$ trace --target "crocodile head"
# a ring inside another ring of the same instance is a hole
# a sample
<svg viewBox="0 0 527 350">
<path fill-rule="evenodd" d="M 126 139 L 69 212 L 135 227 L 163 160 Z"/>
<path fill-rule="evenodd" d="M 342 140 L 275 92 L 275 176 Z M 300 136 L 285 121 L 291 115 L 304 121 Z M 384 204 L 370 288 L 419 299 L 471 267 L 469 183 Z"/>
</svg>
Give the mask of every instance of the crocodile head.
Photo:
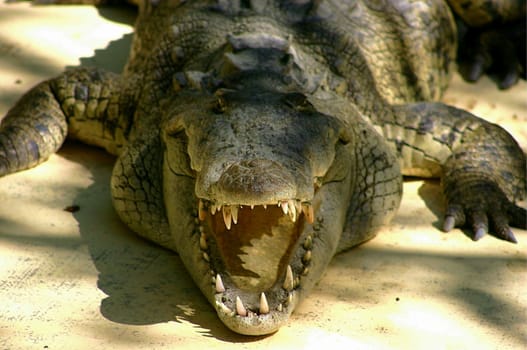
<svg viewBox="0 0 527 350">
<path fill-rule="evenodd" d="M 164 130 L 165 157 L 164 164 L 164 191 L 167 213 L 177 249 L 187 269 L 208 300 L 213 304 L 221 320 L 231 329 L 241 334 L 256 335 L 272 333 L 285 323 L 298 303 L 319 279 L 334 253 L 343 229 L 345 214 L 349 203 L 351 162 L 347 145 L 350 136 L 337 118 L 318 112 L 304 95 L 297 93 L 256 92 L 249 89 L 244 91 L 219 91 L 214 96 L 184 97 L 185 102 L 172 109 Z"/>
</svg>

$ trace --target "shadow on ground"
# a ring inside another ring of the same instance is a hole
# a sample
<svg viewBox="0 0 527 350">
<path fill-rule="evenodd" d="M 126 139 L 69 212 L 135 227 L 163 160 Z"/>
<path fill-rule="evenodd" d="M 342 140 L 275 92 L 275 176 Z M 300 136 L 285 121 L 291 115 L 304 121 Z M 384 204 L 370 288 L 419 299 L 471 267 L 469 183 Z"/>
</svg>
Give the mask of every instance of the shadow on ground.
<svg viewBox="0 0 527 350">
<path fill-rule="evenodd" d="M 229 331 L 218 319 L 215 312 L 192 281 L 177 254 L 153 244 L 137 236 L 121 223 L 112 206 L 110 194 L 110 177 L 114 158 L 100 150 L 69 141 L 58 154 L 73 162 L 79 163 L 90 171 L 93 181 L 91 185 L 79 192 L 73 204 L 78 205 L 80 209 L 73 214 L 79 225 L 79 229 L 82 240 L 87 244 L 90 256 L 99 274 L 96 286 L 108 296 L 101 300 L 100 308 L 102 315 L 110 321 L 130 325 L 148 325 L 182 320 L 195 324 L 204 335 L 233 342 L 244 341 L 255 341 L 261 338 L 239 336 Z"/>
<path fill-rule="evenodd" d="M 147 325 L 172 321 L 180 322 L 185 321 L 195 325 L 203 335 L 233 342 L 245 342 L 261 338 L 238 336 L 227 330 L 217 318 L 213 309 L 207 302 L 193 283 L 176 254 L 145 241 L 135 235 L 120 222 L 112 207 L 109 187 L 111 170 L 114 158 L 94 149 L 74 143 L 67 143 L 61 151 L 60 155 L 87 168 L 93 176 L 93 184 L 78 193 L 75 202 L 81 209 L 73 214 L 78 222 L 82 240 L 87 244 L 90 256 L 99 274 L 97 285 L 107 296 L 101 300 L 100 311 L 110 321 L 130 325 Z M 327 275 L 347 276 L 348 280 L 336 278 L 329 285 L 329 278 L 324 278 L 314 292 L 330 300 L 339 299 L 355 303 L 372 303 L 370 289 L 384 289 L 386 293 L 395 293 L 402 295 L 408 290 L 403 277 L 414 278 L 403 273 L 411 266 L 424 266 L 435 276 L 440 275 L 442 283 L 434 283 L 433 277 L 428 277 L 433 287 L 423 293 L 439 298 L 444 298 L 466 309 L 472 317 L 493 328 L 499 329 L 504 336 L 521 339 L 527 336 L 521 326 L 527 323 L 526 317 L 520 305 L 496 292 L 510 278 L 514 278 L 516 271 L 512 274 L 500 270 L 505 266 L 525 274 L 525 258 L 521 256 L 502 257 L 458 256 L 386 249 L 365 245 L 340 255 L 332 262 Z M 117 72 L 121 70 L 128 54 L 131 38 L 130 34 L 114 41 L 104 49 L 96 50 L 92 57 L 81 58 L 81 65 L 102 67 Z M 418 192 L 427 206 L 439 218 L 433 225 L 440 229 L 443 208 L 437 183 L 427 181 Z M 123 16 L 121 12 L 100 8 L 101 16 L 120 22 L 130 20 L 130 16 Z M 387 279 L 380 280 L 374 272 L 381 268 Z M 65 242 L 65 249 L 76 246 L 78 242 Z M 495 285 L 485 286 L 483 281 L 496 281 Z M 43 67 L 36 67 L 40 73 Z"/>
</svg>

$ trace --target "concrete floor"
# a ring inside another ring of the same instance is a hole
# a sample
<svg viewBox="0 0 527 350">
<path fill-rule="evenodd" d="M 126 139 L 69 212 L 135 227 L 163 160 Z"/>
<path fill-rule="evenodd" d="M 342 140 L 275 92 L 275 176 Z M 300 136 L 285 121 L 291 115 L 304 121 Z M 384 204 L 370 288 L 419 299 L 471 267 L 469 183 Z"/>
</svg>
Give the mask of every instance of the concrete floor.
<svg viewBox="0 0 527 350">
<path fill-rule="evenodd" d="M 249 338 L 233 334 L 224 328 L 182 267 L 177 255 L 139 239 L 120 223 L 110 204 L 109 177 L 114 159 L 100 150 L 68 142 L 61 151 L 40 167 L 0 179 L 0 349 L 166 349 L 170 348 L 243 349 L 317 349 L 321 348 L 394 349 L 524 349 L 527 344 L 527 231 L 514 229 L 519 244 L 513 245 L 488 236 L 475 244 L 458 229 L 448 235 L 439 230 L 443 206 L 437 181 L 416 181 L 406 182 L 402 206 L 392 225 L 370 242 L 335 258 L 324 277 L 308 299 L 301 304 L 286 327 L 269 337 Z M 31 7 L 26 3 L 9 5 L 0 3 L 0 117 L 20 95 L 38 81 L 56 75 L 67 66 L 98 65 L 118 71 L 126 57 L 133 19 L 133 12 L 95 9 L 91 7 Z M 506 92 L 499 92 L 487 79 L 475 85 L 466 85 L 456 78 L 444 100 L 504 125 L 527 150 L 527 85 L 523 83 Z M 73 214 L 62 209 L 74 204 L 81 209 Z"/>
</svg>

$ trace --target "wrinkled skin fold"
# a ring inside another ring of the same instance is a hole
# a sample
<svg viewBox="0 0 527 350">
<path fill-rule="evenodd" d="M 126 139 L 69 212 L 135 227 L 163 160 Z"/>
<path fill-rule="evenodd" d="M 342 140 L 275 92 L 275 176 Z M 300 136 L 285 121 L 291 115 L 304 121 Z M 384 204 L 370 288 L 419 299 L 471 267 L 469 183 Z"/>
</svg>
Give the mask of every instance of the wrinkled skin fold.
<svg viewBox="0 0 527 350">
<path fill-rule="evenodd" d="M 526 157 L 514 139 L 504 130 L 465 111 L 437 102 L 446 87 L 456 55 L 457 26 L 450 6 L 444 1 L 212 1 L 141 1 L 130 60 L 121 76 L 91 68 L 75 68 L 40 84 L 23 96 L 0 123 L 0 176 L 35 166 L 60 147 L 66 136 L 101 147 L 118 156 L 111 180 L 113 205 L 121 218 L 137 234 L 177 252 L 199 289 L 216 310 L 220 320 L 233 331 L 253 336 L 277 332 L 322 275 L 334 255 L 373 238 L 378 228 L 390 221 L 401 203 L 402 175 L 441 178 L 446 204 L 444 230 L 468 225 L 475 241 L 487 233 L 515 243 L 510 226 L 526 227 L 526 211 L 514 203 L 526 196 Z M 517 21 L 504 2 L 493 1 L 487 25 L 492 25 L 495 14 L 504 21 Z M 449 1 L 457 16 L 475 27 L 466 8 Z M 470 69 L 485 72 L 484 68 L 468 64 Z M 511 83 L 510 74 L 501 81 Z M 477 1 L 471 4 L 481 12 Z"/>
</svg>

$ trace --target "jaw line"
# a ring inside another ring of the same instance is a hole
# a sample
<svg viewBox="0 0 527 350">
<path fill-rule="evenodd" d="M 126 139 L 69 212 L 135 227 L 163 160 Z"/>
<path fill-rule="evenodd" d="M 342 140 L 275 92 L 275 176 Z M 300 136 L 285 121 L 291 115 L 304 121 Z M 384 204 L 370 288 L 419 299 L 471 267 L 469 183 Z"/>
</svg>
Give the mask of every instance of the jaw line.
<svg viewBox="0 0 527 350">
<path fill-rule="evenodd" d="M 176 249 L 190 275 L 205 297 L 217 311 L 218 316 L 227 327 L 237 333 L 251 335 L 260 335 L 272 333 L 285 324 L 298 303 L 305 297 L 320 278 L 336 249 L 342 229 L 343 219 L 350 199 L 347 195 L 336 201 L 327 199 L 335 198 L 334 193 L 348 193 L 347 188 L 349 181 L 328 182 L 320 185 L 316 184 L 316 190 L 313 198 L 312 205 L 317 216 L 313 216 L 314 224 L 306 225 L 294 249 L 289 263 L 294 270 L 294 289 L 291 294 L 291 303 L 283 306 L 281 313 L 276 310 L 276 305 L 270 305 L 270 312 L 263 315 L 251 315 L 256 317 L 244 317 L 231 314 L 235 309 L 234 302 L 227 306 L 229 310 L 223 307 L 224 301 L 221 294 L 216 292 L 215 283 L 218 265 L 216 265 L 206 245 L 202 246 L 201 234 L 204 232 L 199 217 L 197 205 L 200 201 L 195 192 L 195 178 L 176 174 L 165 163 L 163 169 L 165 190 L 169 193 L 179 193 L 179 196 L 171 196 L 165 197 L 165 204 Z M 304 266 L 302 259 L 308 251 L 312 252 L 313 259 L 303 259 L 310 261 L 309 266 Z M 330 220 L 323 220 L 327 213 L 335 213 Z M 181 200 L 185 198 L 193 198 L 193 200 Z M 225 277 L 228 288 L 228 281 Z"/>
<path fill-rule="evenodd" d="M 226 326 L 237 333 L 251 335 L 262 335 L 272 333 L 288 322 L 289 317 L 296 307 L 311 290 L 320 279 L 337 250 L 340 238 L 343 231 L 350 198 L 346 196 L 338 197 L 342 200 L 334 201 L 335 193 L 347 192 L 348 181 L 336 181 L 324 183 L 318 188 L 312 201 L 315 214 L 313 224 L 305 224 L 304 229 L 296 243 L 290 258 L 289 263 L 293 271 L 293 286 L 287 295 L 289 303 L 283 305 L 281 313 L 270 304 L 270 313 L 262 315 L 254 314 L 244 317 L 237 315 L 234 306 L 226 308 L 220 303 L 224 302 L 222 293 L 216 293 L 214 286 L 211 287 L 209 296 L 217 311 L 219 317 Z M 285 276 L 281 275 L 274 287 L 278 287 L 284 292 Z M 228 289 L 228 278 L 226 284 Z"/>
<path fill-rule="evenodd" d="M 263 315 L 258 315 L 254 314 L 242 317 L 235 314 L 235 312 L 226 308 L 221 300 L 216 300 L 215 308 L 218 316 L 225 326 L 226 326 L 231 330 L 242 335 L 257 336 L 266 335 L 274 333 L 287 323 L 291 314 L 296 307 L 299 299 L 293 294 L 293 296 L 288 307 L 283 309 L 282 311 L 272 310 L 268 313 Z M 216 299 L 220 299 L 222 297 L 216 297 Z"/>
<path fill-rule="evenodd" d="M 282 306 L 282 312 L 277 311 L 277 303 L 273 304 L 271 294 L 267 294 L 270 312 L 262 315 L 255 313 L 247 317 L 235 315 L 235 296 L 230 300 L 224 299 L 222 294 L 216 292 L 215 281 L 219 270 L 214 255 L 210 253 L 207 246 L 201 246 L 201 235 L 204 231 L 203 222 L 199 220 L 198 209 L 199 198 L 194 195 L 195 179 L 184 176 L 177 176 L 165 166 L 164 171 L 165 186 L 168 192 L 181 193 L 181 189 L 186 189 L 186 196 L 169 196 L 164 199 L 168 214 L 172 213 L 168 217 L 178 254 L 190 275 L 208 301 L 217 311 L 218 316 L 227 327 L 237 333 L 255 336 L 273 333 L 287 323 L 290 315 L 301 301 L 317 283 L 335 252 L 342 229 L 343 219 L 350 197 L 343 197 L 341 201 L 327 200 L 334 198 L 333 194 L 346 192 L 346 188 L 341 188 L 342 182 L 330 182 L 318 185 L 312 204 L 316 216 L 313 224 L 305 224 L 302 234 L 297 241 L 289 262 L 294 272 L 292 293 L 283 298 L 291 296 L 291 302 Z M 258 306 L 253 302 L 259 298 L 259 293 L 252 293 L 252 300 L 246 300 L 246 309 L 258 310 Z M 223 277 L 226 289 L 230 287 L 228 279 Z M 278 288 L 286 276 L 279 276 Z M 335 213 L 331 219 L 325 218 L 329 213 Z M 193 198 L 193 200 L 181 200 L 181 198 Z M 310 262 L 304 265 L 303 259 Z"/>
<path fill-rule="evenodd" d="M 228 270 L 225 270 L 225 263 L 221 258 L 216 242 L 211 239 L 210 227 L 212 215 L 210 215 L 211 208 L 207 208 L 201 203 L 198 209 L 208 209 L 206 219 L 202 214 L 198 215 L 202 220 L 199 225 L 201 254 L 209 265 L 212 275 L 208 298 L 212 301 L 219 317 L 226 326 L 237 333 L 249 335 L 261 335 L 273 333 L 286 323 L 299 301 L 297 290 L 300 286 L 301 279 L 308 274 L 310 261 L 313 238 L 311 234 L 311 225 L 306 220 L 306 216 L 312 215 L 311 221 L 314 217 L 312 209 L 310 214 L 302 214 L 296 217 L 296 225 L 292 225 L 300 230 L 288 247 L 285 265 L 277 270 L 277 275 L 271 283 L 260 290 L 243 290 L 238 287 L 231 277 Z M 262 293 L 268 305 L 268 310 L 260 313 Z M 246 314 L 240 315 L 240 311 L 237 306 L 238 298 L 245 309 Z M 230 231 L 222 233 L 228 236 Z M 220 282 L 221 287 L 218 287 L 218 278 Z M 286 215 L 281 217 L 288 220 Z"/>
</svg>

